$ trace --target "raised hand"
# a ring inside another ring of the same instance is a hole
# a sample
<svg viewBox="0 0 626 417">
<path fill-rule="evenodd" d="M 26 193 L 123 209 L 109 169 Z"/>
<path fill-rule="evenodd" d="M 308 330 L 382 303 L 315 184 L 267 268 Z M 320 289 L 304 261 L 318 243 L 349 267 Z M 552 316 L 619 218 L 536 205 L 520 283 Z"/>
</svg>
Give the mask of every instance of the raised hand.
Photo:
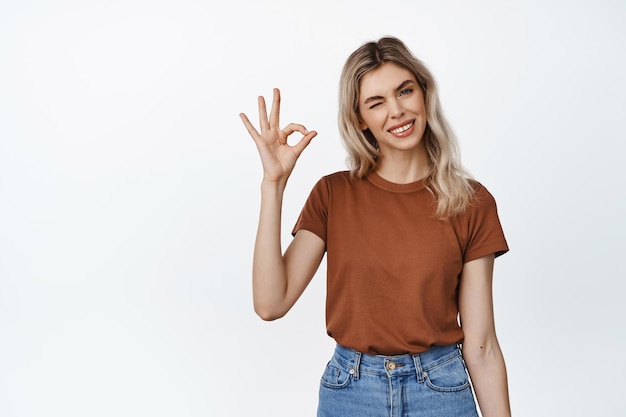
<svg viewBox="0 0 626 417">
<path fill-rule="evenodd" d="M 264 181 L 286 182 L 294 167 L 298 158 L 309 143 L 318 134 L 314 131 L 309 132 L 303 125 L 291 123 L 282 129 L 279 126 L 280 100 L 280 91 L 274 88 L 272 108 L 268 119 L 265 100 L 261 95 L 258 99 L 258 106 L 261 132 L 259 133 L 244 113 L 240 114 L 242 121 L 256 145 L 261 158 L 264 172 Z M 295 145 L 288 145 L 287 138 L 295 132 L 300 132 L 303 136 Z"/>
</svg>

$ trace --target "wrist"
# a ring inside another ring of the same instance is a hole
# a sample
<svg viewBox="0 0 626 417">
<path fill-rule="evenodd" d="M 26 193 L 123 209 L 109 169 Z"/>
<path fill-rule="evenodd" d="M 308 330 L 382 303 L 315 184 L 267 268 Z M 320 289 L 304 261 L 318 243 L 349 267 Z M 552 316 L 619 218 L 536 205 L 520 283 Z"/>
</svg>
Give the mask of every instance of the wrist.
<svg viewBox="0 0 626 417">
<path fill-rule="evenodd" d="M 287 178 L 283 179 L 270 179 L 264 176 L 261 185 L 261 191 L 274 192 L 282 193 L 286 187 Z"/>
</svg>

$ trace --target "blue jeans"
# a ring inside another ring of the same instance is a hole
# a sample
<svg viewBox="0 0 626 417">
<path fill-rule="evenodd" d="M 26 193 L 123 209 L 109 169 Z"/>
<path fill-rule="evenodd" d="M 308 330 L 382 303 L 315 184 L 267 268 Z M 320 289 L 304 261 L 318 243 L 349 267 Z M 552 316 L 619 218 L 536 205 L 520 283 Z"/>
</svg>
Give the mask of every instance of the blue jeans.
<svg viewBox="0 0 626 417">
<path fill-rule="evenodd" d="M 412 355 L 384 356 L 365 354 L 337 345 L 333 356 L 326 368 L 321 380 L 317 417 L 478 417 L 476 406 L 464 361 L 457 345 L 441 347 L 437 346 L 424 353 Z"/>
</svg>

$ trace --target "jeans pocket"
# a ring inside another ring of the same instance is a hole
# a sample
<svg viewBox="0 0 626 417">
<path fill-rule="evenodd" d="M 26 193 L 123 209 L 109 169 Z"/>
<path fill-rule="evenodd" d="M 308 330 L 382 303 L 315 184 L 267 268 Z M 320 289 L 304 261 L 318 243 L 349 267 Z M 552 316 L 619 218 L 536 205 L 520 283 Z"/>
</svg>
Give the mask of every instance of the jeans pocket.
<svg viewBox="0 0 626 417">
<path fill-rule="evenodd" d="M 469 387 L 469 378 L 463 361 L 461 356 L 458 355 L 453 358 L 443 363 L 425 371 L 425 380 L 427 385 L 434 390 L 442 392 L 449 392 L 460 391 Z"/>
<path fill-rule="evenodd" d="M 346 369 L 339 364 L 331 360 L 327 365 L 321 379 L 321 385 L 328 388 L 337 389 L 343 388 L 347 386 L 351 382 L 354 371 L 353 369 Z"/>
</svg>

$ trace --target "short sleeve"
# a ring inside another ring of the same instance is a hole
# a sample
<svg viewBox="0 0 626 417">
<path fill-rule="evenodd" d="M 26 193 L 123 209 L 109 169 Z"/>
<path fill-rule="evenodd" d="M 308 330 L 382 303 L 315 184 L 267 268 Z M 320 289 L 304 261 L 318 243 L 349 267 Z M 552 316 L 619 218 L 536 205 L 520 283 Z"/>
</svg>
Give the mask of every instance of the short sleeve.
<svg viewBox="0 0 626 417">
<path fill-rule="evenodd" d="M 468 211 L 466 219 L 467 223 L 467 243 L 464 251 L 463 262 L 468 262 L 488 255 L 493 254 L 497 257 L 509 251 L 509 249 L 498 215 L 496 203 L 494 198 L 485 187 L 479 184 L 475 199 Z"/>
<path fill-rule="evenodd" d="M 326 242 L 327 234 L 328 207 L 329 199 L 329 187 L 327 178 L 323 176 L 315 185 L 310 193 L 298 218 L 292 230 L 293 237 L 299 230 L 304 229 L 314 233 Z"/>
</svg>

